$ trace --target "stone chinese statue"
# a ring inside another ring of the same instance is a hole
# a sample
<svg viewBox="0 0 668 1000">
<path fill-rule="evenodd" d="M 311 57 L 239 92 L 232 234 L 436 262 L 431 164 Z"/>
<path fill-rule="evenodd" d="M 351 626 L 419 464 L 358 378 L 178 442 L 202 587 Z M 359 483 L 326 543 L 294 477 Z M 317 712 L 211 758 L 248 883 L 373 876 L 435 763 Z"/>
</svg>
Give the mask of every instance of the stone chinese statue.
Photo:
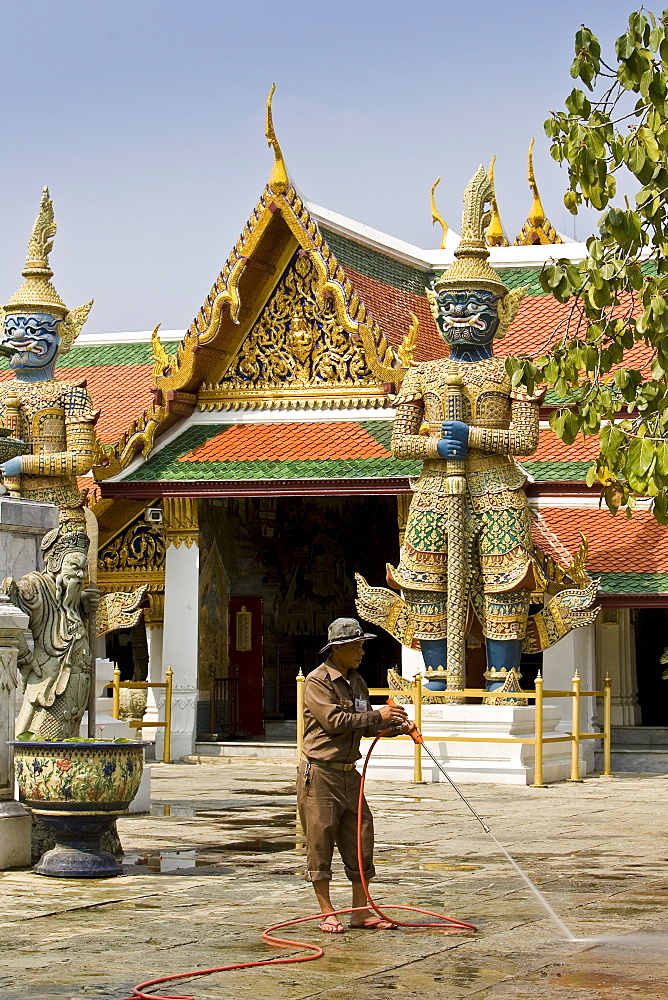
<svg viewBox="0 0 668 1000">
<path fill-rule="evenodd" d="M 91 662 L 88 621 L 89 612 L 98 595 L 96 591 L 83 592 L 89 543 L 87 534 L 73 523 L 52 530 L 44 536 L 42 547 L 46 568 L 44 572 L 31 572 L 16 581 L 6 577 L 2 588 L 14 605 L 27 614 L 34 645 L 32 650 L 23 636 L 19 641 L 18 667 L 24 684 L 23 702 L 16 723 L 16 735 L 29 731 L 40 738 L 61 739 L 79 735 L 79 727 L 88 702 Z"/>
<path fill-rule="evenodd" d="M 579 613 L 590 604 L 597 586 L 562 593 L 560 602 L 543 611 L 526 643 L 531 594 L 547 589 L 546 558 L 532 543 L 530 510 L 524 488 L 527 477 L 513 457 L 531 455 L 538 446 L 540 396 L 513 388 L 502 358 L 493 355 L 493 340 L 504 335 L 516 314 L 525 289 L 508 290 L 487 260 L 489 253 L 484 236 L 488 218 L 486 205 L 494 195 L 486 172 L 481 166 L 466 188 L 461 240 L 452 265 L 438 278 L 429 299 L 440 334 L 450 348 L 449 358 L 417 365 L 407 372 L 397 397 L 392 449 L 397 458 L 423 460 L 422 474 L 414 488 L 398 567 L 388 566 L 388 584 L 403 593 L 402 598 L 381 588 L 371 588 L 359 577 L 358 610 L 363 617 L 383 626 L 408 647 L 421 649 L 431 689 L 457 690 L 465 687 L 465 639 L 475 613 L 484 636 L 487 656 L 487 691 L 519 691 L 519 664 L 523 648 L 545 648 L 574 626 L 592 622 L 594 612 Z"/>
<path fill-rule="evenodd" d="M 95 425 L 98 416 L 84 382 L 74 383 L 56 379 L 54 373 L 58 356 L 70 350 L 88 315 L 92 301 L 69 312 L 50 280 L 53 275 L 48 260 L 56 230 L 51 199 L 45 187 L 39 213 L 31 234 L 21 287 L 1 311 L 0 353 L 8 357 L 16 378 L 0 383 L 0 420 L 13 436 L 26 442 L 28 453 L 11 458 L 0 465 L 5 485 L 13 495 L 54 503 L 71 519 L 75 509 L 80 513 L 80 524 L 84 523 L 81 497 L 75 477 L 88 473 L 92 466 L 96 444 Z"/>
</svg>

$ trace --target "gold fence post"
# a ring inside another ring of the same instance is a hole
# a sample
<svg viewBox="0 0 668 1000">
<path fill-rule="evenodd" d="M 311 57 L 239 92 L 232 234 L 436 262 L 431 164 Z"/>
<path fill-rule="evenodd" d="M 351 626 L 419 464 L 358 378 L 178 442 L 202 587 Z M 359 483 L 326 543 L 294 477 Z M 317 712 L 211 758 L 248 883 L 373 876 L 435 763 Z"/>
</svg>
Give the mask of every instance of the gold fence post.
<svg viewBox="0 0 668 1000">
<path fill-rule="evenodd" d="M 603 739 L 603 769 L 602 776 L 607 777 L 612 777 L 613 773 L 611 769 L 611 696 L 611 687 L 612 683 L 609 674 L 606 674 L 604 682 L 604 716 Z"/>
<path fill-rule="evenodd" d="M 540 670 L 535 680 L 535 741 L 534 780 L 531 787 L 544 787 L 543 772 L 543 696 L 544 680 Z"/>
<path fill-rule="evenodd" d="M 419 671 L 414 677 L 414 698 L 415 717 L 414 719 L 416 727 L 421 731 L 422 725 L 422 675 Z M 416 783 L 422 783 L 422 768 L 421 745 L 414 742 L 414 777 L 413 781 Z"/>
<path fill-rule="evenodd" d="M 165 703 L 163 758 L 163 763 L 171 763 L 171 725 L 172 703 L 172 688 L 173 672 L 170 664 L 166 670 Z"/>
<path fill-rule="evenodd" d="M 298 763 L 301 757 L 304 735 L 304 704 L 305 682 L 305 677 L 300 666 L 299 672 L 296 678 L 297 688 L 297 744 L 296 753 Z"/>
<path fill-rule="evenodd" d="M 572 731 L 571 754 L 571 774 L 568 780 L 575 782 L 580 782 L 579 767 L 580 727 L 580 694 L 581 680 L 576 669 L 572 681 Z"/>
<path fill-rule="evenodd" d="M 120 668 L 116 666 L 113 673 L 112 692 L 112 715 L 114 719 L 119 719 L 120 705 L 120 679 L 121 673 Z"/>
</svg>

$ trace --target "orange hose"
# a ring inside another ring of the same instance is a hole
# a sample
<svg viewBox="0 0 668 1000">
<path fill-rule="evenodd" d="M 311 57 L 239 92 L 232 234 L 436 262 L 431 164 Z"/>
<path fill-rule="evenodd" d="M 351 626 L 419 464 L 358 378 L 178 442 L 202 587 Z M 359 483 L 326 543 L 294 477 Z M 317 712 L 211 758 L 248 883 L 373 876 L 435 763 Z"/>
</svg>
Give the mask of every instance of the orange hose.
<svg viewBox="0 0 668 1000">
<path fill-rule="evenodd" d="M 146 993 L 146 989 L 165 983 L 208 975 L 221 972 L 247 968 L 304 962 L 321 958 L 324 954 L 323 947 L 311 943 L 275 937 L 272 932 L 282 928 L 306 922 L 325 919 L 330 916 L 355 912 L 371 908 L 383 919 L 396 923 L 403 927 L 438 929 L 445 932 L 476 931 L 475 926 L 435 912 L 407 905 L 391 904 L 391 910 L 406 910 L 438 918 L 439 923 L 412 923 L 393 920 L 380 910 L 370 895 L 363 869 L 361 835 L 365 777 L 371 754 L 379 739 L 384 735 L 385 730 L 374 739 L 367 753 L 362 771 L 358 804 L 357 839 L 358 862 L 362 884 L 368 901 L 368 906 L 342 909 L 281 922 L 266 928 L 262 933 L 262 938 L 270 944 L 279 947 L 300 947 L 306 949 L 310 954 L 281 958 L 277 958 L 232 964 L 220 967 L 165 976 L 141 983 L 134 987 L 131 996 L 122 1000 L 195 1000 L 193 996 Z"/>
</svg>

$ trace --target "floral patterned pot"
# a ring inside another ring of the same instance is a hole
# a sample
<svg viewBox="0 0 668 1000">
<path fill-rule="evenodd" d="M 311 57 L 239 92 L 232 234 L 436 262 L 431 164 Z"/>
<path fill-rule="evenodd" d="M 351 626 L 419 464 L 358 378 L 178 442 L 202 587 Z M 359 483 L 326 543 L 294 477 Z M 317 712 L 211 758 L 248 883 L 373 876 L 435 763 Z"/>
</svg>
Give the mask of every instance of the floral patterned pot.
<svg viewBox="0 0 668 1000">
<path fill-rule="evenodd" d="M 9 742 L 14 749 L 14 765 L 21 801 L 56 833 L 56 846 L 45 853 L 34 867 L 35 872 L 56 877 L 99 878 L 122 874 L 122 868 L 113 855 L 100 849 L 100 838 L 118 816 L 126 812 L 140 785 L 143 769 L 144 741 L 114 742 L 97 741 L 83 742 L 56 742 L 36 740 L 17 740 Z"/>
</svg>

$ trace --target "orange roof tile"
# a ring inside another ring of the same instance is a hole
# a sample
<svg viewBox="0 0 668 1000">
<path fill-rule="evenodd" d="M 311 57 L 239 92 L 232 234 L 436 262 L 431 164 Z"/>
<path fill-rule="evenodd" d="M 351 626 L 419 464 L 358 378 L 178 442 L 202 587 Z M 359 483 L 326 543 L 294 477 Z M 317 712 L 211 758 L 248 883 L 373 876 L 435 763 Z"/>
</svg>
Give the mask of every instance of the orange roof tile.
<svg viewBox="0 0 668 1000">
<path fill-rule="evenodd" d="M 598 435 L 590 436 L 584 442 L 580 436 L 572 445 L 567 445 L 557 437 L 550 428 L 541 428 L 539 436 L 539 443 L 536 452 L 527 458 L 527 461 L 566 461 L 570 462 L 585 461 L 593 462 L 599 455 L 599 440 Z"/>
<path fill-rule="evenodd" d="M 96 427 L 98 435 L 103 444 L 116 443 L 121 435 L 152 401 L 151 390 L 153 383 L 153 365 L 113 365 L 109 366 L 69 368 L 56 372 L 56 377 L 65 381 L 79 382 L 85 379 L 95 408 L 102 411 Z M 1 371 L 0 378 L 3 381 L 11 379 L 14 374 L 10 371 Z"/>
<path fill-rule="evenodd" d="M 420 330 L 414 356 L 415 363 L 426 361 L 447 356 L 448 349 L 440 337 L 432 316 L 426 297 L 402 290 L 361 273 L 346 266 L 345 272 L 352 285 L 379 325 L 390 343 L 396 348 L 408 332 L 411 321 L 410 312 L 414 313 L 419 319 Z"/>
<path fill-rule="evenodd" d="M 527 354 L 533 357 L 548 353 L 555 339 L 565 333 L 565 324 L 573 307 L 571 303 L 559 303 L 551 295 L 528 296 L 523 299 L 518 313 L 505 338 L 495 342 L 495 353 L 505 357 L 521 354 Z M 650 362 L 653 352 L 641 341 L 625 352 L 623 366 L 641 369 Z"/>
<path fill-rule="evenodd" d="M 230 461 L 254 461 L 270 459 L 276 461 L 354 459 L 391 457 L 390 452 L 371 436 L 365 429 L 354 423 L 330 422 L 301 423 L 275 423 L 240 425 L 233 426 L 178 459 L 182 462 Z"/>
<path fill-rule="evenodd" d="M 584 533 L 589 545 L 587 569 L 592 575 L 605 572 L 652 573 L 668 572 L 668 528 L 657 523 L 650 511 L 636 511 L 630 521 L 621 513 L 614 518 L 605 507 L 598 509 L 583 509 L 548 507 L 541 506 L 538 510 L 539 520 L 534 526 L 534 539 L 541 548 L 550 551 L 549 541 L 540 528 L 540 516 L 544 519 L 548 528 L 574 556 L 580 545 L 580 532 Z M 558 561 L 564 562 L 563 555 Z"/>
</svg>

